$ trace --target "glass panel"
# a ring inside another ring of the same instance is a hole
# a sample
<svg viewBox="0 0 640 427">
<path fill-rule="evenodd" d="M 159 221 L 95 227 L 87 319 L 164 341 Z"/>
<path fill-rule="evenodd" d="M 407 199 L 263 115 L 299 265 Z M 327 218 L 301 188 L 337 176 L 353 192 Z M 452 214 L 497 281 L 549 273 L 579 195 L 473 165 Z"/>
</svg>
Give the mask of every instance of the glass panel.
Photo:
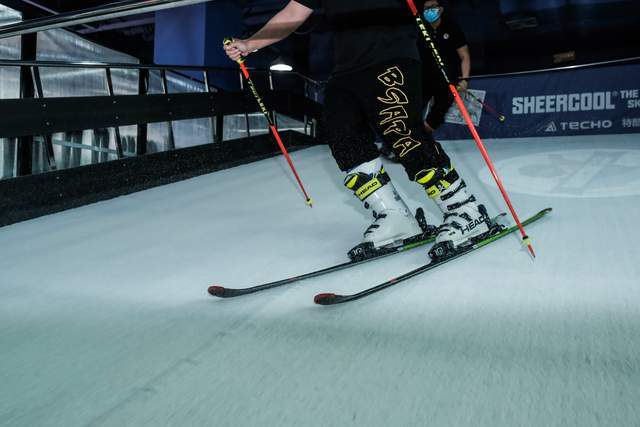
<svg viewBox="0 0 640 427">
<path fill-rule="evenodd" d="M 224 116 L 224 131 L 223 140 L 230 140 L 242 138 L 246 138 L 250 134 L 250 136 L 265 134 L 269 133 L 268 122 L 262 113 L 248 113 L 249 130 L 249 134 L 247 132 L 247 115 L 243 114 Z"/>
<path fill-rule="evenodd" d="M 165 123 L 152 123 L 148 124 L 147 135 L 147 153 L 152 153 L 166 151 L 169 147 L 169 138 L 168 123 L 164 122 Z M 152 70 L 149 75 L 148 92 L 150 94 L 162 94 L 163 92 L 162 80 L 160 72 Z"/>
<path fill-rule="evenodd" d="M 15 99 L 20 97 L 20 69 L 17 67 L 0 67 L 0 99 Z M 0 179 L 11 178 L 16 176 L 16 141 L 12 139 L 0 138 Z M 20 59 L 21 55 L 21 40 L 19 36 L 15 37 L 0 39 L 0 58 L 5 59 Z M 0 4 L 0 26 L 22 21 L 21 13 Z"/>
<path fill-rule="evenodd" d="M 71 168 L 86 165 L 98 163 L 117 159 L 117 150 L 109 144 L 115 139 L 115 131 L 112 127 L 111 129 L 101 129 L 73 132 L 57 133 L 53 135 L 53 147 L 56 164 L 59 169 Z M 47 157 L 42 157 L 45 162 Z M 39 144 L 44 147 L 43 143 Z"/>
<path fill-rule="evenodd" d="M 173 121 L 173 127 L 175 148 L 182 148 L 210 143 L 213 143 L 212 122 L 211 118 L 201 118 L 199 119 L 194 119 L 177 121 Z M 167 73 L 168 89 L 168 93 L 198 93 L 205 92 L 204 83 L 173 73 Z"/>
<path fill-rule="evenodd" d="M 115 95 L 138 95 L 139 70 L 123 69 L 112 69 L 111 71 L 113 87 Z"/>
<path fill-rule="evenodd" d="M 19 84 L 20 71 L 18 67 L 0 67 L 0 98 L 4 99 L 11 98 L 19 98 L 20 82 Z M 19 60 L 21 56 L 21 40 L 19 36 L 15 37 L 0 39 L 0 58 L 5 59 L 15 59 Z M 18 22 L 22 20 L 20 13 L 1 4 L 0 5 L 0 26 Z"/>
<path fill-rule="evenodd" d="M 2 138 L 0 141 L 0 179 L 11 178 L 16 177 L 16 162 L 17 158 L 16 153 L 17 153 L 16 146 L 16 140 L 12 139 Z"/>
<path fill-rule="evenodd" d="M 300 133 L 305 133 L 307 130 L 303 121 L 297 120 L 284 115 L 278 114 L 277 119 L 278 128 L 280 131 L 291 130 L 296 131 Z"/>
<path fill-rule="evenodd" d="M 50 61 L 68 61 L 72 62 L 89 61 L 131 63 L 136 64 L 140 62 L 134 57 L 107 48 L 91 42 L 65 30 L 56 29 L 38 33 L 37 60 Z M 70 96 L 103 96 L 108 94 L 105 69 L 42 68 L 40 73 L 45 97 Z M 137 72 L 118 70 L 114 79 L 114 89 L 124 90 L 128 87 L 134 87 L 137 92 Z"/>
<path fill-rule="evenodd" d="M 229 140 L 243 138 L 248 136 L 246 128 L 246 118 L 244 114 L 224 116 L 224 140 Z M 279 131 L 293 130 L 302 133 L 310 134 L 311 130 L 311 126 L 305 127 L 304 122 L 294 119 L 284 115 L 276 114 L 276 117 Z M 249 123 L 250 136 L 266 134 L 270 132 L 267 121 L 262 113 L 251 113 L 248 115 Z"/>
<path fill-rule="evenodd" d="M 137 70 L 121 69 L 113 69 L 111 70 L 114 95 L 138 95 L 139 71 Z M 123 152 L 125 156 L 136 156 L 137 134 L 137 126 L 132 125 L 130 126 L 123 126 L 119 127 Z M 115 132 L 115 128 L 111 131 Z M 102 158 L 105 156 L 100 156 L 98 157 Z"/>
<path fill-rule="evenodd" d="M 204 92 L 204 84 L 200 81 L 195 80 L 189 77 L 177 74 L 178 73 L 168 72 L 167 75 L 169 93 L 185 93 L 200 92 Z"/>
<path fill-rule="evenodd" d="M 49 170 L 49 165 L 45 149 L 44 140 L 41 138 L 34 138 L 33 144 L 32 155 L 32 174 L 36 174 L 46 172 Z"/>
<path fill-rule="evenodd" d="M 53 144 L 57 167 L 61 169 L 117 159 L 115 128 L 62 133 L 54 135 Z M 53 61 L 91 61 L 125 63 L 139 63 L 136 58 L 104 47 L 84 39 L 68 31 L 56 29 L 38 33 L 37 59 Z M 106 70 L 100 69 L 46 67 L 40 69 L 44 97 L 95 96 L 109 96 Z M 138 70 L 112 69 L 112 78 L 114 95 L 138 94 Z M 137 126 L 124 126 L 119 128 L 124 155 L 135 156 L 136 148 Z M 48 165 L 36 163 L 46 159 L 34 154 L 34 170 L 44 171 Z"/>
</svg>

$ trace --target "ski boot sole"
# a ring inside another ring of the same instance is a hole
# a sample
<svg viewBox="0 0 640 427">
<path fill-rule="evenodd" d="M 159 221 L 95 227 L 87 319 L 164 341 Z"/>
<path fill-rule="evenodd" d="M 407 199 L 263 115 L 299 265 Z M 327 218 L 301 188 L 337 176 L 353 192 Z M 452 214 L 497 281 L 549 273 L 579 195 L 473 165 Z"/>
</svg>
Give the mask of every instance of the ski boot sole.
<svg viewBox="0 0 640 427">
<path fill-rule="evenodd" d="M 415 216 L 418 224 L 423 231 L 422 233 L 400 240 L 391 239 L 376 247 L 372 242 L 365 242 L 360 244 L 349 250 L 348 257 L 353 261 L 360 261 L 394 251 L 399 247 L 429 239 L 436 234 L 437 227 L 427 224 L 423 208 L 417 208 Z"/>
</svg>

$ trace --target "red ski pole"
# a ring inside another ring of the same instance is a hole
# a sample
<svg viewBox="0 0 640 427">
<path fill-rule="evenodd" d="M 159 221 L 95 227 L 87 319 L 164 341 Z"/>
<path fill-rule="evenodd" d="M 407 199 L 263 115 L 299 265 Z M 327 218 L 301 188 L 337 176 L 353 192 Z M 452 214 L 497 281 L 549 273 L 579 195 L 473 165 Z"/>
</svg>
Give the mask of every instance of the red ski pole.
<svg viewBox="0 0 640 427">
<path fill-rule="evenodd" d="M 306 204 L 312 207 L 313 201 L 308 195 L 298 174 L 294 166 L 291 158 L 282 141 L 274 121 L 269 113 L 252 80 L 243 59 L 242 58 L 237 61 L 253 95 L 261 111 L 267 119 L 269 127 L 280 149 L 285 157 L 306 200 Z M 232 43 L 232 38 L 225 38 L 223 42 L 225 46 Z"/>
<path fill-rule="evenodd" d="M 527 235 L 517 214 L 488 154 L 480 137 L 456 88 L 451 82 L 446 73 L 445 66 L 441 56 L 426 25 L 422 19 L 413 0 L 406 0 L 408 6 L 416 20 L 419 31 L 422 35 L 431 51 L 434 58 L 444 79 L 454 96 L 456 102 L 461 111 L 469 129 L 487 165 L 491 172 L 494 179 L 497 184 L 508 207 L 522 235 L 522 241 L 528 248 L 531 254 L 535 259 L 535 253 L 530 239 Z"/>
</svg>

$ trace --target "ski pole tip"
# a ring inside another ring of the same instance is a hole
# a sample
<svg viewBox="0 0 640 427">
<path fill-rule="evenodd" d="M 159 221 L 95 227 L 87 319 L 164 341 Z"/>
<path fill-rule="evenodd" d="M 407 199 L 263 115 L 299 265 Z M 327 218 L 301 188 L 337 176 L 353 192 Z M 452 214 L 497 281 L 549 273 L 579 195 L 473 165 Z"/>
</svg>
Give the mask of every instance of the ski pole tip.
<svg viewBox="0 0 640 427">
<path fill-rule="evenodd" d="M 313 199 L 309 197 L 309 198 L 306 199 L 306 204 L 310 207 L 312 208 L 313 206 Z"/>
<path fill-rule="evenodd" d="M 531 240 L 528 235 L 524 235 L 522 239 L 523 245 L 526 245 L 533 258 L 537 258 L 536 257 L 532 244 Z"/>
</svg>

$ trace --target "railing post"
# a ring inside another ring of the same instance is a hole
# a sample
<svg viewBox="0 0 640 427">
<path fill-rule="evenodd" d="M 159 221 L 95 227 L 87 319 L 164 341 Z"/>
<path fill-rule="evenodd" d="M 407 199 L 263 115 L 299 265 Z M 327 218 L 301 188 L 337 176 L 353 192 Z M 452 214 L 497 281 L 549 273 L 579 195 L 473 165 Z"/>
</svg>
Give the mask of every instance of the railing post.
<svg viewBox="0 0 640 427">
<path fill-rule="evenodd" d="M 34 139 L 32 135 L 29 136 L 22 136 L 17 138 L 16 176 L 32 175 L 33 166 L 33 151 Z M 36 95 L 32 77 L 30 71 L 30 67 L 24 66 L 20 66 L 20 98 L 32 98 Z M 26 61 L 32 61 L 36 59 L 36 45 L 37 41 L 36 34 L 30 34 L 21 36 L 21 60 Z"/>
<path fill-rule="evenodd" d="M 145 124 L 138 124 L 137 127 L 136 150 L 136 155 L 143 155 L 147 153 L 148 124 L 144 123 Z M 138 95 L 148 95 L 149 79 L 149 69 L 139 69 L 138 90 Z"/>
<path fill-rule="evenodd" d="M 270 91 L 274 91 L 274 89 L 273 76 L 271 71 L 269 71 L 268 74 L 269 85 Z M 277 115 L 275 109 L 271 111 L 272 119 L 277 128 L 278 126 Z"/>
<path fill-rule="evenodd" d="M 123 152 L 121 136 L 119 126 L 115 126 L 115 140 L 117 155 L 118 159 L 122 159 L 124 156 L 124 152 Z M 105 68 L 106 73 L 108 92 L 109 96 L 112 97 L 114 96 L 114 92 L 111 68 Z M 94 140 L 96 137 L 96 131 L 94 128 Z M 113 103 L 115 104 L 117 101 L 114 100 Z"/>
<path fill-rule="evenodd" d="M 170 119 L 167 123 L 168 123 L 168 141 L 169 150 L 175 150 L 175 143 L 173 127 L 173 123 Z M 165 95 L 169 95 L 168 86 L 168 81 L 166 73 L 166 69 L 161 69 L 161 76 L 163 92 Z"/>
<path fill-rule="evenodd" d="M 217 118 L 213 115 L 209 117 L 211 134 L 212 136 L 212 143 L 218 142 L 216 132 L 217 128 L 216 124 Z M 206 93 L 212 93 L 209 83 L 208 74 L 207 70 L 203 70 L 204 84 Z"/>
<path fill-rule="evenodd" d="M 216 135 L 216 142 L 222 142 L 224 139 L 224 115 L 220 114 L 216 116 L 216 127 L 215 131 Z"/>
<path fill-rule="evenodd" d="M 53 138 L 51 133 L 43 135 L 44 141 L 44 147 L 48 165 L 50 170 L 57 170 L 57 166 L 54 153 L 53 146 Z M 30 67 L 31 75 L 32 80 L 35 91 L 35 96 L 40 99 L 44 98 L 43 88 L 39 71 L 39 67 L 35 66 Z M 43 102 L 43 108 L 47 105 Z"/>
<path fill-rule="evenodd" d="M 246 136 L 249 137 L 251 136 L 249 118 L 249 114 L 245 112 L 244 114 L 245 120 L 246 132 Z M 240 87 L 243 92 L 244 90 L 244 79 L 241 71 L 240 73 L 239 71 L 238 75 L 240 79 Z"/>
</svg>

